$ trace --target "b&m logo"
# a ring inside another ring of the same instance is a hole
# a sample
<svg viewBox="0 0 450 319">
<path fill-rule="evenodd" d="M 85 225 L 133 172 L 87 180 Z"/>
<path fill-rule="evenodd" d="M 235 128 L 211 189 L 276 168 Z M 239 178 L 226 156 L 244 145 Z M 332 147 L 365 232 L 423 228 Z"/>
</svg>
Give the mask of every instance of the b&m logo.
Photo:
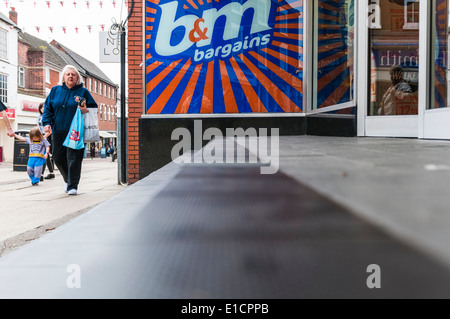
<svg viewBox="0 0 450 319">
<path fill-rule="evenodd" d="M 145 110 L 147 114 L 226 114 L 249 113 L 290 113 L 303 112 L 303 0 L 146 0 L 145 29 L 145 83 L 146 91 Z"/>
<path fill-rule="evenodd" d="M 243 2 L 239 1 L 208 1 L 207 5 L 193 5 L 193 11 L 184 9 L 180 1 L 171 1 L 159 4 L 159 13 L 155 20 L 156 32 L 151 47 L 155 56 L 162 58 L 173 57 L 178 55 L 185 56 L 190 56 L 194 63 L 199 63 L 216 59 L 227 59 L 232 55 L 266 46 L 270 42 L 273 29 L 274 11 L 275 7 L 270 0 L 248 0 Z"/>
</svg>

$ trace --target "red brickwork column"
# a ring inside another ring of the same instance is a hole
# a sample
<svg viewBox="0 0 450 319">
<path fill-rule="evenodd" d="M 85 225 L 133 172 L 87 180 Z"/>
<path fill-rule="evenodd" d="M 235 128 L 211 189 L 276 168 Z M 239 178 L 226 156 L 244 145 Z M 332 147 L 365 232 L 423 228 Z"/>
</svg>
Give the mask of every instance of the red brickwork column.
<svg viewBox="0 0 450 319">
<path fill-rule="evenodd" d="M 127 33 L 128 39 L 128 182 L 131 184 L 139 180 L 139 120 L 143 113 L 144 107 L 143 102 L 144 91 L 143 74 L 143 37 L 144 32 L 143 28 L 144 12 L 143 8 L 144 4 L 144 0 L 134 0 L 134 4 L 133 13 L 129 20 L 127 25 L 128 29 Z M 131 1 L 129 1 L 129 7 Z"/>
</svg>

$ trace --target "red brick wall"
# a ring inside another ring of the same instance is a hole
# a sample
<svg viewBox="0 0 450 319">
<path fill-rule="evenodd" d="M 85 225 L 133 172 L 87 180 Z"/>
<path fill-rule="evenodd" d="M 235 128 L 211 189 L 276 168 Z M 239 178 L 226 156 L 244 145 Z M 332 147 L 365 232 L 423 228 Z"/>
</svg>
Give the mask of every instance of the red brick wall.
<svg viewBox="0 0 450 319">
<path fill-rule="evenodd" d="M 18 61 L 19 65 L 28 65 L 27 56 L 28 46 L 24 44 L 19 41 L 18 44 Z"/>
<path fill-rule="evenodd" d="M 143 111 L 143 98 L 144 94 L 143 69 L 141 65 L 143 62 L 143 18 L 144 20 L 143 0 L 134 0 L 134 6 L 133 13 L 128 22 L 128 75 L 128 183 L 131 184 L 139 180 L 139 130 L 138 123 Z"/>
<path fill-rule="evenodd" d="M 99 130 L 104 131 L 116 131 L 117 112 L 116 105 L 117 91 L 115 88 L 99 80 L 92 77 L 92 90 L 90 92 L 99 107 L 98 111 L 99 119 Z M 105 84 L 107 91 L 110 86 L 112 91 L 114 89 L 114 99 L 109 97 L 109 95 L 105 96 Z M 84 80 L 85 87 L 89 89 L 89 78 Z M 99 85 L 101 83 L 103 87 L 102 93 L 100 96 L 100 92 Z M 97 80 L 97 93 L 95 93 L 95 80 Z M 101 110 L 103 114 L 102 118 L 100 114 Z M 110 111 L 112 114 L 110 119 L 109 115 Z"/>
<path fill-rule="evenodd" d="M 19 65 L 25 67 L 24 73 L 25 77 L 25 88 L 17 88 L 21 93 L 25 92 L 27 93 L 41 95 L 45 98 L 45 70 L 44 66 L 45 60 L 45 53 L 42 51 L 29 51 L 29 47 L 19 41 L 18 44 L 18 61 Z"/>
<path fill-rule="evenodd" d="M 49 81 L 50 83 L 47 82 L 49 80 L 47 79 L 46 78 L 46 87 L 50 89 L 57 85 L 59 83 L 60 77 L 60 72 L 50 69 L 49 71 L 50 77 Z"/>
</svg>

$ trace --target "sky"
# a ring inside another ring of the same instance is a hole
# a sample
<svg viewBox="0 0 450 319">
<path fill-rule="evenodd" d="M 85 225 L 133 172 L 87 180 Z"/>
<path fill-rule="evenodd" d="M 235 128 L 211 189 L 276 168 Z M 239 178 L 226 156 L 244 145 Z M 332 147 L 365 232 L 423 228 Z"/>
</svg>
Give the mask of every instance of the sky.
<svg viewBox="0 0 450 319">
<path fill-rule="evenodd" d="M 126 19 L 128 12 L 125 4 L 125 0 L 0 0 L 0 10 L 5 16 L 9 17 L 9 12 L 13 6 L 18 14 L 18 26 L 22 31 L 30 34 L 48 42 L 55 40 L 94 63 L 115 83 L 120 85 L 120 63 L 100 63 L 99 34 L 102 31 L 107 31 L 115 23 L 120 23 Z"/>
</svg>

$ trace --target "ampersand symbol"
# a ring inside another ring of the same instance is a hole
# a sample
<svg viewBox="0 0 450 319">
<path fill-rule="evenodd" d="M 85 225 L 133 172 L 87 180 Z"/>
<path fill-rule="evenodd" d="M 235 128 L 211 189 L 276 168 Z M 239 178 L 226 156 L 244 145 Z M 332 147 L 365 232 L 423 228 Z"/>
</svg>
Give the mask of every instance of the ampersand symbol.
<svg viewBox="0 0 450 319">
<path fill-rule="evenodd" d="M 204 28 L 202 31 L 199 25 L 201 21 L 203 23 L 206 21 L 202 18 L 198 18 L 194 23 L 194 29 L 191 30 L 189 34 L 189 39 L 190 41 L 195 43 L 201 41 L 199 40 L 204 40 L 209 38 L 206 35 L 208 28 Z M 196 35 L 197 33 L 197 37 Z"/>
</svg>

